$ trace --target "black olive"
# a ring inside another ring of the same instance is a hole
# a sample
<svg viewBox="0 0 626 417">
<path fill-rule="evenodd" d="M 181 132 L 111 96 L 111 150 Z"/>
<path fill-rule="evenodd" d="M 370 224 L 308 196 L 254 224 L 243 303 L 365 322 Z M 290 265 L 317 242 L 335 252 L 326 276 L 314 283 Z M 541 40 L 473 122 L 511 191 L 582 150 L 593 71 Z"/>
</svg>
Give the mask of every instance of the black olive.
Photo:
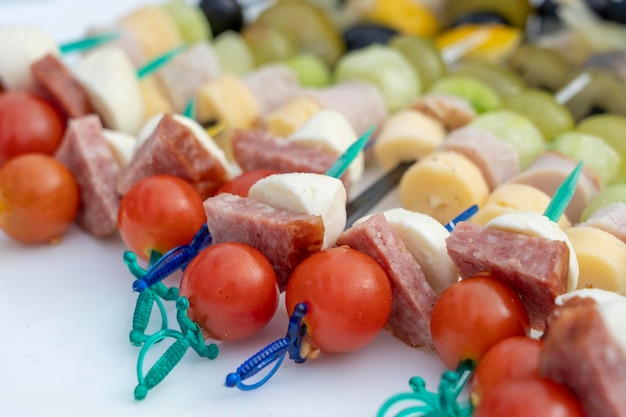
<svg viewBox="0 0 626 417">
<path fill-rule="evenodd" d="M 626 1 L 622 0 L 612 0 L 609 4 L 607 10 L 606 15 L 607 13 L 607 19 L 622 24 L 626 24 Z"/>
<path fill-rule="evenodd" d="M 392 38 L 397 35 L 397 31 L 388 27 L 371 23 L 359 23 L 349 28 L 342 34 L 348 51 L 354 50 L 366 47 L 374 43 L 385 44 Z"/>
<path fill-rule="evenodd" d="M 510 25 L 510 22 L 502 16 L 496 13 L 490 12 L 477 11 L 469 13 L 462 16 L 456 20 L 451 24 L 452 27 L 459 26 L 465 24 L 497 24 Z"/>
<path fill-rule="evenodd" d="M 240 31 L 244 24 L 244 19 L 242 7 L 236 0 L 200 0 L 198 7 L 202 10 L 210 24 L 212 30 L 213 36 L 216 36 L 223 32 L 230 30 L 236 31 Z"/>
</svg>

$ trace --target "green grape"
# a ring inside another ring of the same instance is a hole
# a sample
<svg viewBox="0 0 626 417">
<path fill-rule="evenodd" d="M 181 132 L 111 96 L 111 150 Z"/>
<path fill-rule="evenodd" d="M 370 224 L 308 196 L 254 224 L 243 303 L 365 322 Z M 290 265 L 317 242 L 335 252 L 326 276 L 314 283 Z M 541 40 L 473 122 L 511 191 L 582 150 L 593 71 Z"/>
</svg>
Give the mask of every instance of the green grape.
<svg viewBox="0 0 626 417">
<path fill-rule="evenodd" d="M 398 35 L 391 39 L 387 45 L 401 52 L 407 60 L 411 63 L 423 85 L 424 89 L 428 89 L 436 80 L 446 74 L 447 70 L 439 51 L 431 39 L 416 36 L 406 35 Z"/>
<path fill-rule="evenodd" d="M 615 75 L 608 71 L 597 69 L 590 69 L 586 72 L 592 76 L 591 81 L 586 85 L 566 103 L 575 119 L 579 120 L 590 114 L 597 113 L 609 113 L 618 114 L 626 116 L 626 87 L 623 81 Z M 570 81 L 575 77 L 571 77 L 567 80 Z"/>
<path fill-rule="evenodd" d="M 359 81 L 370 82 L 378 87 L 384 98 L 389 112 L 394 112 L 406 107 L 416 99 L 421 91 L 421 83 L 411 65 L 401 53 L 390 47 L 378 44 L 373 44 L 368 47 L 352 51 L 340 58 L 335 68 L 334 76 L 335 82 L 350 81 Z"/>
<path fill-rule="evenodd" d="M 553 95 L 541 90 L 535 89 L 527 89 L 514 96 L 512 96 L 504 100 L 503 107 L 516 112 L 525 116 L 533 122 L 541 132 L 545 140 L 549 141 L 558 134 L 574 129 L 574 121 L 572 116 L 568 109 L 563 105 L 556 102 Z"/>
<path fill-rule="evenodd" d="M 599 137 L 615 149 L 622 159 L 620 173 L 617 178 L 621 180 L 626 180 L 626 116 L 611 114 L 600 114 L 587 117 L 580 121 L 576 129 L 581 132 L 591 134 Z"/>
<path fill-rule="evenodd" d="M 501 101 L 497 93 L 490 87 L 484 83 L 472 77 L 460 75 L 449 75 L 441 78 L 434 83 L 429 90 L 430 93 L 437 93 L 453 95 L 467 100 L 475 109 L 479 113 L 494 110 L 501 106 Z"/>
<path fill-rule="evenodd" d="M 322 9 L 306 2 L 294 1 L 286 1 L 276 3 L 263 11 L 258 17 L 256 22 L 261 25 L 277 28 L 295 41 L 298 53 L 309 53 L 319 56 L 331 67 L 344 52 L 345 46 L 340 34 L 332 22 Z"/>
<path fill-rule="evenodd" d="M 230 73 L 239 76 L 243 76 L 252 70 L 255 64 L 254 57 L 247 44 L 238 32 L 232 31 L 226 31 L 217 36 L 214 41 L 214 49 L 219 59 L 223 73 Z"/>
<path fill-rule="evenodd" d="M 198 42 L 212 39 L 212 32 L 208 21 L 203 13 L 200 9 L 189 4 L 184 0 L 170 0 L 161 5 L 174 21 L 182 36 L 184 41 L 188 46 Z"/>
<path fill-rule="evenodd" d="M 297 54 L 298 50 L 295 40 L 286 33 L 276 27 L 268 26 L 260 24 L 252 24 L 245 29 L 242 33 L 243 38 L 250 49 L 255 60 L 256 66 L 259 66 L 273 62 L 287 59 Z"/>
<path fill-rule="evenodd" d="M 571 72 L 571 66 L 567 60 L 560 54 L 556 51 L 551 49 L 525 44 L 516 50 L 509 58 L 508 62 L 511 68 L 521 76 L 527 86 L 539 88 L 554 92 L 564 85 Z"/>
<path fill-rule="evenodd" d="M 507 110 L 498 110 L 491 112 L 482 114 L 477 116 L 468 126 L 478 128 L 492 133 L 502 140 L 508 143 L 517 150 L 519 157 L 521 170 L 528 168 L 537 156 L 545 150 L 544 140 L 540 131 L 529 119 L 517 113 Z"/>
<path fill-rule="evenodd" d="M 581 222 L 585 221 L 596 211 L 617 202 L 622 202 L 626 203 L 626 182 L 622 182 L 609 185 L 598 192 L 589 202 L 583 211 L 580 218 Z"/>
<path fill-rule="evenodd" d="M 307 87 L 323 87 L 330 84 L 331 77 L 330 70 L 325 62 L 315 55 L 309 54 L 300 54 L 286 60 L 285 62 L 297 75 L 300 85 Z"/>
<path fill-rule="evenodd" d="M 461 61 L 454 69 L 452 73 L 472 77 L 484 83 L 494 89 L 500 98 L 504 99 L 517 94 L 526 88 L 523 79 L 512 70 L 490 61 L 475 59 Z"/>
<path fill-rule="evenodd" d="M 574 131 L 563 133 L 555 137 L 549 145 L 550 149 L 563 154 L 578 161 L 583 160 L 584 164 L 597 174 L 602 184 L 607 185 L 611 183 L 617 176 L 621 159 L 614 149 L 600 138 L 596 136 Z"/>
</svg>

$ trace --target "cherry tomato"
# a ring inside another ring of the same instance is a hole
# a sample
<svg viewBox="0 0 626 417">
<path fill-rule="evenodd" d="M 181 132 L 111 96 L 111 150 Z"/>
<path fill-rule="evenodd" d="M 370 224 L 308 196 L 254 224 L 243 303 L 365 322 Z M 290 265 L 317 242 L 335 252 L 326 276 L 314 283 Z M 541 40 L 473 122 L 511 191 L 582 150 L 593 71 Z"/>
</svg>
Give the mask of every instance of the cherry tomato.
<svg viewBox="0 0 626 417">
<path fill-rule="evenodd" d="M 0 95 L 0 167 L 13 157 L 27 153 L 42 153 L 51 155 L 55 152 L 62 140 L 65 126 L 64 120 L 50 103 L 32 93 L 22 92 L 7 92 Z"/>
<path fill-rule="evenodd" d="M 584 415 L 581 405 L 577 398 L 563 386 L 546 378 L 536 377 L 527 377 L 505 381 L 486 392 L 482 400 L 474 412 L 473 417 L 524 417 L 528 416 L 539 417 L 583 417 Z"/>
<path fill-rule="evenodd" d="M 507 380 L 531 376 L 539 377 L 539 360 L 542 343 L 538 340 L 527 337 L 523 337 L 515 336 L 502 340 L 488 350 L 478 366 L 475 373 L 471 397 L 474 406 L 478 405 L 484 394 L 497 385 Z"/>
<path fill-rule="evenodd" d="M 477 276 L 464 279 L 452 285 L 442 292 L 433 308 L 431 320 L 431 330 L 435 349 L 445 365 L 450 369 L 454 369 L 461 360 L 470 359 L 478 363 L 487 351 L 498 342 L 512 336 L 528 336 L 530 329 L 528 314 L 519 297 L 512 289 L 491 276 Z"/>
<path fill-rule="evenodd" d="M 75 219 L 79 205 L 79 188 L 75 179 L 70 171 L 61 163 L 51 156 L 43 154 L 25 154 L 12 159 L 0 169 L 0 226 L 8 235 L 21 242 L 31 244 L 49 242 L 60 238 Z"/>
<path fill-rule="evenodd" d="M 253 247 L 242 243 L 229 242 L 213 245 L 200 252 L 190 263 L 183 273 L 180 288 L 181 294 L 187 297 L 190 303 L 189 316 L 204 330 L 208 337 L 218 340 L 229 341 L 241 340 L 253 335 L 266 326 L 272 318 L 278 306 L 279 292 L 275 273 L 272 265 L 262 253 Z"/>
<path fill-rule="evenodd" d="M 118 224 L 121 236 L 128 247 L 140 258 L 148 261 L 152 249 L 162 254 L 173 248 L 190 242 L 196 233 L 206 221 L 202 198 L 190 184 L 177 177 L 166 175 L 154 175 L 138 181 L 123 197 L 120 206 L 118 216 Z"/>
<path fill-rule="evenodd" d="M 277 174 L 280 172 L 278 171 L 266 169 L 260 169 L 258 170 L 253 170 L 245 172 L 229 181 L 218 189 L 217 194 L 222 193 L 229 193 L 238 195 L 243 197 L 247 197 L 250 189 L 257 181 L 270 175 Z"/>
<path fill-rule="evenodd" d="M 372 257 L 345 246 L 325 250 L 312 255 L 297 266 L 289 280 L 286 290 L 286 304 L 288 312 L 292 314 L 297 303 L 306 303 L 308 311 L 303 320 L 307 330 L 307 339 L 315 349 L 326 353 L 351 351 L 361 348 L 373 340 L 387 322 L 391 311 L 392 299 L 391 285 L 385 272 Z"/>
</svg>

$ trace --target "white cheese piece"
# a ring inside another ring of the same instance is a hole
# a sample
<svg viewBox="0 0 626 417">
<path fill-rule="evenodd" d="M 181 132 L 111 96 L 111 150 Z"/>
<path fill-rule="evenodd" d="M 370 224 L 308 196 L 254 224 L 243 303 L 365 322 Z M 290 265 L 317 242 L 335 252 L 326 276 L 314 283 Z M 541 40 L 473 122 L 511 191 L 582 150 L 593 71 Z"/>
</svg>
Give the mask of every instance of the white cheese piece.
<svg viewBox="0 0 626 417">
<path fill-rule="evenodd" d="M 345 151 L 359 138 L 347 118 L 338 112 L 333 110 L 322 110 L 315 113 L 299 128 L 286 139 L 289 141 L 329 151 L 339 156 Z M 364 171 L 364 158 L 362 150 L 353 161 L 347 171 L 349 183 L 354 184 L 360 180 Z"/>
<path fill-rule="evenodd" d="M 16 90 L 35 91 L 35 82 L 30 69 L 31 65 L 49 53 L 58 56 L 60 53 L 58 46 L 51 36 L 41 29 L 33 26 L 12 26 L 0 27 L 0 49 L 2 56 L 0 60 L 0 79 L 4 87 L 9 90 Z"/>
<path fill-rule="evenodd" d="M 114 157 L 120 168 L 124 168 L 128 165 L 132 158 L 134 153 L 137 140 L 134 136 L 124 132 L 107 129 L 103 129 L 102 133 L 108 144 L 112 152 Z"/>
<path fill-rule="evenodd" d="M 248 197 L 276 208 L 280 208 L 306 214 L 318 215 L 322 216 L 325 231 L 324 235 L 323 248 L 333 247 L 346 225 L 346 192 L 343 183 L 338 179 L 324 175 L 311 173 L 287 173 L 271 175 L 258 181 L 250 188 Z"/>
</svg>

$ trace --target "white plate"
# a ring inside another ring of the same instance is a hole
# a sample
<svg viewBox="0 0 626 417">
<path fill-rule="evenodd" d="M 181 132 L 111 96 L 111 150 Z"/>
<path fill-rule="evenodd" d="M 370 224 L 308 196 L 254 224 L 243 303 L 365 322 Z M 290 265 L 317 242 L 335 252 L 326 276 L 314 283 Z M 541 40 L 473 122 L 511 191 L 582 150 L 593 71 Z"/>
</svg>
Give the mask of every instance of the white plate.
<svg viewBox="0 0 626 417">
<path fill-rule="evenodd" d="M 300 365 L 286 360 L 275 376 L 264 386 L 254 391 L 244 392 L 224 386 L 224 378 L 252 354 L 269 342 L 284 336 L 288 320 L 282 303 L 275 318 L 268 327 L 251 339 L 236 343 L 221 343 L 221 354 L 213 361 L 200 358 L 190 350 L 171 374 L 142 401 L 134 401 L 133 390 L 137 383 L 135 368 L 139 349 L 130 344 L 128 338 L 136 295 L 131 292 L 132 277 L 121 260 L 125 247 L 119 238 L 95 239 L 74 226 L 59 245 L 25 248 L 0 233 L 0 406 L 2 416 L 152 416 L 224 416 L 279 417 L 360 416 L 375 415 L 382 403 L 395 393 L 408 391 L 408 379 L 415 375 L 424 376 L 430 389 L 436 389 L 439 377 L 444 368 L 433 352 L 410 348 L 384 331 L 370 346 L 348 354 L 325 355 Z M 104 24 L 147 1 L 133 0 L 85 1 L 77 0 L 0 0 L 0 25 L 11 23 L 30 23 L 45 28 L 60 42 L 76 39 L 92 24 Z M 392 198 L 382 204 L 388 206 L 394 202 Z"/>
</svg>

